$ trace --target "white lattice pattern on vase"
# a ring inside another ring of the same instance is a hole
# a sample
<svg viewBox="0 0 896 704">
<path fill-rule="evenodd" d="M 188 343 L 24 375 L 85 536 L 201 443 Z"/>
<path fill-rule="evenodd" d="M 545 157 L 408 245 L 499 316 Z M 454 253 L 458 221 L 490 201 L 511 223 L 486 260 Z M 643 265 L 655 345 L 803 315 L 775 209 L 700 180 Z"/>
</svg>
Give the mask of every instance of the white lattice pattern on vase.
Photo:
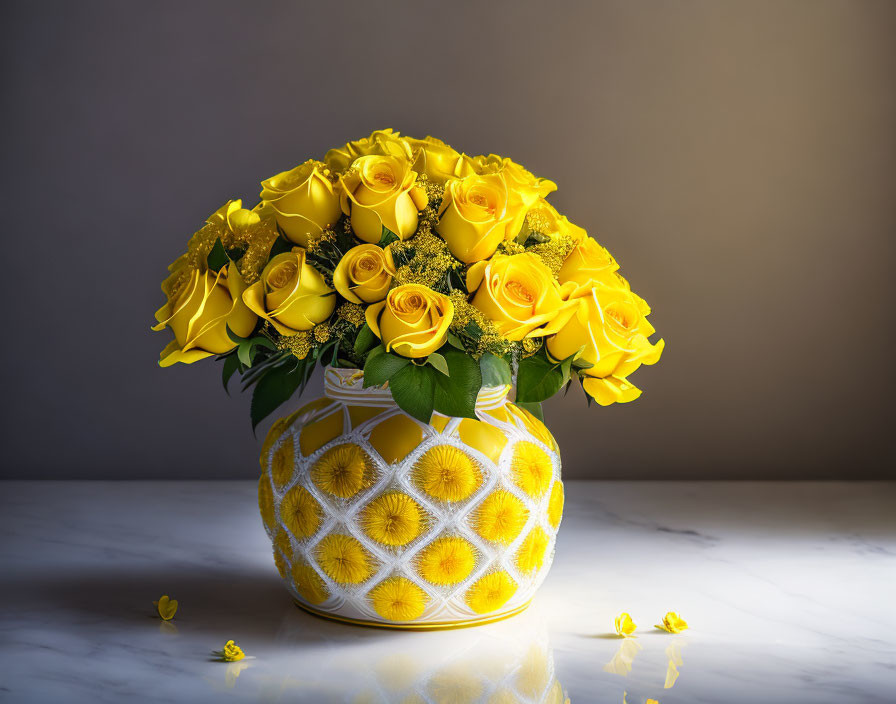
<svg viewBox="0 0 896 704">
<path fill-rule="evenodd" d="M 386 391 L 361 389 L 360 378 L 337 370 L 327 370 L 327 395 L 273 425 L 262 452 L 259 500 L 265 527 L 273 543 L 276 564 L 297 602 L 313 610 L 341 618 L 401 626 L 421 626 L 490 620 L 519 610 L 529 602 L 550 568 L 563 499 L 558 447 L 542 423 L 506 399 L 507 389 L 484 389 L 477 405 L 478 420 L 434 416 L 430 425 L 420 423 L 395 407 Z"/>
</svg>

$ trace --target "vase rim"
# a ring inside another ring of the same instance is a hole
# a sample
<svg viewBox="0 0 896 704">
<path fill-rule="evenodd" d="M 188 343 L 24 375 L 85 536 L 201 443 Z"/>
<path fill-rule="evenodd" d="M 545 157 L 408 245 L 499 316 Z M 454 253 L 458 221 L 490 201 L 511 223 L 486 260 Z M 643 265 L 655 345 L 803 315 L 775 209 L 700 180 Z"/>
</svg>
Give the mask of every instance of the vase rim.
<svg viewBox="0 0 896 704">
<path fill-rule="evenodd" d="M 378 387 L 363 387 L 363 370 L 359 369 L 327 366 L 324 371 L 324 392 L 326 397 L 352 405 L 375 406 L 397 406 L 388 387 L 388 382 Z M 490 410 L 504 405 L 511 389 L 511 385 L 481 387 L 475 407 L 477 411 Z"/>
</svg>

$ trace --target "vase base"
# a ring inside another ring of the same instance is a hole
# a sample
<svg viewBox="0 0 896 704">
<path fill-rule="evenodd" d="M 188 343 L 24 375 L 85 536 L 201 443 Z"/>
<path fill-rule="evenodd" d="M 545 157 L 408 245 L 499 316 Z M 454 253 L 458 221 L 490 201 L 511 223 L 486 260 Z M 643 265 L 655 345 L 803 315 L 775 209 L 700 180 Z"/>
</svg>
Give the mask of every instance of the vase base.
<svg viewBox="0 0 896 704">
<path fill-rule="evenodd" d="M 512 610 L 495 616 L 484 616 L 473 620 L 414 624 L 399 624 L 359 620 L 340 616 L 317 610 L 310 606 L 293 599 L 295 605 L 302 610 L 314 616 L 321 618 L 351 625 L 374 628 L 422 631 L 445 630 L 460 629 L 492 623 L 510 618 L 521 613 L 531 604 L 531 600 Z"/>
</svg>

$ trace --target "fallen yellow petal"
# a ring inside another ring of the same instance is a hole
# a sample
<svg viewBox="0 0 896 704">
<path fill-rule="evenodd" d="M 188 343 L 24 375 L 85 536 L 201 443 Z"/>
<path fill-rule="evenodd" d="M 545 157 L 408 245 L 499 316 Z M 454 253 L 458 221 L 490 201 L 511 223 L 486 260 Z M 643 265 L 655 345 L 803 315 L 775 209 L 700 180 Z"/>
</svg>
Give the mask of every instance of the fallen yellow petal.
<svg viewBox="0 0 896 704">
<path fill-rule="evenodd" d="M 658 624 L 654 627 L 671 633 L 679 633 L 688 629 L 688 623 L 676 612 L 669 612 L 664 616 L 662 624 Z"/>
<path fill-rule="evenodd" d="M 616 634 L 621 637 L 626 637 L 631 635 L 636 629 L 636 625 L 628 613 L 624 612 L 617 616 L 614 622 L 614 626 Z"/>
<path fill-rule="evenodd" d="M 222 659 L 229 662 L 233 662 L 241 660 L 246 656 L 239 646 L 237 646 L 233 640 L 228 640 L 225 645 L 223 650 L 221 652 Z"/>
<path fill-rule="evenodd" d="M 167 595 L 162 595 L 158 601 L 154 601 L 153 603 L 157 608 L 158 614 L 163 620 L 168 621 L 174 617 L 178 607 L 178 601 L 170 599 Z"/>
</svg>

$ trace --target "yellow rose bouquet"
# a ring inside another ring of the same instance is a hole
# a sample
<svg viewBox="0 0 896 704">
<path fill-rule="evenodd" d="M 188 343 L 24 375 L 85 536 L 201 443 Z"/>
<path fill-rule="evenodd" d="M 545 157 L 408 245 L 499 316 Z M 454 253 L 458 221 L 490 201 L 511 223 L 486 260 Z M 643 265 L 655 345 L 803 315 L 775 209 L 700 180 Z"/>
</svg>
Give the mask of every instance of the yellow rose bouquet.
<svg viewBox="0 0 896 704">
<path fill-rule="evenodd" d="M 540 403 L 578 378 L 589 396 L 602 405 L 631 401 L 642 393 L 628 379 L 640 365 L 658 362 L 664 342 L 652 343 L 647 303 L 632 291 L 611 253 L 560 214 L 545 199 L 557 186 L 504 157 L 469 157 L 435 138 L 415 139 L 384 129 L 263 181 L 259 203 L 249 210 L 239 199 L 226 202 L 189 241 L 187 252 L 173 262 L 161 287 L 167 299 L 156 315 L 156 330 L 169 328 L 175 337 L 161 352 L 160 366 L 214 357 L 223 362 L 223 385 L 239 372 L 245 389 L 254 388 L 250 415 L 254 426 L 306 385 L 316 364 L 364 370 L 364 386 L 388 388 L 399 408 L 427 423 L 435 411 L 448 416 L 473 418 L 477 396 L 483 386 L 516 385 L 516 402 L 541 417 Z"/>
</svg>

